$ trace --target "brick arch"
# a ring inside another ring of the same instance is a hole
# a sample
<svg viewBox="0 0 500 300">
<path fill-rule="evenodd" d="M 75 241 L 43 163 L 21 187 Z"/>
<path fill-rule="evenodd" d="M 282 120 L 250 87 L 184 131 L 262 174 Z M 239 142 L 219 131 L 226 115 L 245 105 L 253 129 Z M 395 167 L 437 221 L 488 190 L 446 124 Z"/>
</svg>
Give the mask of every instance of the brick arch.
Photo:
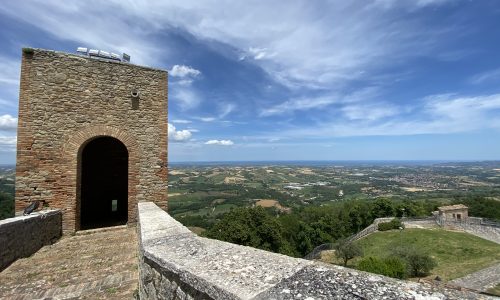
<svg viewBox="0 0 500 300">
<path fill-rule="evenodd" d="M 139 166 L 140 148 L 134 136 L 123 130 L 114 127 L 106 126 L 89 126 L 69 136 L 63 146 L 61 159 L 63 160 L 63 165 L 67 167 L 63 172 L 65 176 L 62 193 L 64 194 L 63 198 L 67 199 L 64 210 L 67 215 L 67 222 L 63 222 L 63 231 L 72 231 L 79 230 L 80 222 L 80 191 L 81 153 L 83 149 L 88 143 L 96 138 L 107 136 L 117 139 L 124 144 L 128 152 L 128 223 L 135 223 L 137 213 L 136 200 L 137 191 L 136 187 L 139 183 L 138 175 L 139 173 Z"/>
</svg>

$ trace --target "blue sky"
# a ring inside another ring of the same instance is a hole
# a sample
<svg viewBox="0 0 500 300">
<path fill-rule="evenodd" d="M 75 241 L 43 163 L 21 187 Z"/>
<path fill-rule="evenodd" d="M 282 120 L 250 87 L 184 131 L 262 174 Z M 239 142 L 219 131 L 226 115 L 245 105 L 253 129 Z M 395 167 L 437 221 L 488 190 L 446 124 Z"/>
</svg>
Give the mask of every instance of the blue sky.
<svg viewBox="0 0 500 300">
<path fill-rule="evenodd" d="M 169 161 L 276 160 L 475 160 L 500 159 L 500 3 L 496 0 L 467 1 L 461 0 L 259 1 L 50 1 L 7 1 L 0 5 L 0 163 L 14 163 L 21 48 L 27 46 L 73 52 L 79 45 L 131 55 L 133 63 L 169 70 Z"/>
</svg>

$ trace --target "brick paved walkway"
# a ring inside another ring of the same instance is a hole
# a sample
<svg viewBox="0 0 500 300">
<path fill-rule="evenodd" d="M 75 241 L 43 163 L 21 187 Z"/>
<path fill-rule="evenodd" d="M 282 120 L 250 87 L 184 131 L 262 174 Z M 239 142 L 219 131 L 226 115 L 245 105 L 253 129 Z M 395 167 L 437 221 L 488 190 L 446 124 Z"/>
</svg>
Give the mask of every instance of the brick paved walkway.
<svg viewBox="0 0 500 300">
<path fill-rule="evenodd" d="M 137 256 L 137 238 L 135 228 L 123 228 L 106 231 L 99 231 L 89 234 L 72 236 L 63 238 L 53 245 L 45 246 L 29 258 L 21 259 L 17 261 L 0 273 L 0 299 L 67 299 L 71 298 L 86 299 L 132 299 L 138 283 Z"/>
</svg>

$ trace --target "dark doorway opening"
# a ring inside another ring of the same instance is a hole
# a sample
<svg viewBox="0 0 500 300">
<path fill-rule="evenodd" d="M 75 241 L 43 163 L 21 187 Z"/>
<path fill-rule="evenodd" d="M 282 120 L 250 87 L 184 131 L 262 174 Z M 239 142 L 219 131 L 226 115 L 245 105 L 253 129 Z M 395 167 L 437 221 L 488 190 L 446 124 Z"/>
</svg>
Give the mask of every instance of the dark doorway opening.
<svg viewBox="0 0 500 300">
<path fill-rule="evenodd" d="M 112 137 L 99 137 L 89 142 L 85 145 L 81 154 L 80 213 L 80 229 L 88 229 L 121 225 L 126 224 L 128 219 L 128 151 L 124 144 Z"/>
</svg>

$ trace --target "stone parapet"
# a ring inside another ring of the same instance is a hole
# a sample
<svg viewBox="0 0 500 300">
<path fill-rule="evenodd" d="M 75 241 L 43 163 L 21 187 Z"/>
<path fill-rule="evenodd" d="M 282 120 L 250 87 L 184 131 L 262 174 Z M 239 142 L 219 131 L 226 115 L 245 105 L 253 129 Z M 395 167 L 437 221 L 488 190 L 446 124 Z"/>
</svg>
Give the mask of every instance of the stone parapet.
<svg viewBox="0 0 500 300">
<path fill-rule="evenodd" d="M 422 284 L 398 280 L 382 276 L 336 266 L 286 256 L 261 250 L 197 236 L 154 204 L 150 202 L 138 203 L 139 269 L 140 273 L 139 294 L 141 299 L 488 299 L 488 297 L 470 292 L 453 290 L 429 284 Z"/>
<path fill-rule="evenodd" d="M 27 216 L 21 216 L 0 220 L 0 271 L 4 269 L 17 259 L 30 256 L 45 245 L 51 244 L 57 240 L 61 235 L 62 215 L 60 210 L 48 210 L 33 213 Z"/>
</svg>

